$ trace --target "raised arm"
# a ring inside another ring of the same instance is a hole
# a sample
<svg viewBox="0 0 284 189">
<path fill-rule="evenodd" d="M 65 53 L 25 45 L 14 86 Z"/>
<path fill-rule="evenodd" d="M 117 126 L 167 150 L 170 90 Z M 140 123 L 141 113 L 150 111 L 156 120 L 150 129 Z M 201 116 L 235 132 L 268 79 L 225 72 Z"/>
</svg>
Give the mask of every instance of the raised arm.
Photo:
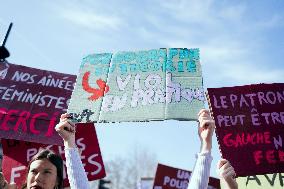
<svg viewBox="0 0 284 189">
<path fill-rule="evenodd" d="M 80 157 L 77 147 L 76 148 L 75 137 L 76 127 L 74 123 L 68 119 L 68 114 L 62 114 L 60 120 L 60 122 L 56 125 L 55 129 L 62 138 L 63 138 L 65 150 L 67 173 L 71 189 L 89 189 L 89 185 L 87 177 Z"/>
<path fill-rule="evenodd" d="M 220 159 L 217 165 L 217 170 L 220 177 L 220 180 L 222 184 L 225 188 L 226 189 L 238 189 L 238 185 L 235 178 L 236 174 L 233 167 L 232 166 L 229 161 L 225 159 Z"/>
<path fill-rule="evenodd" d="M 207 189 L 209 180 L 210 172 L 210 168 L 212 160 L 211 152 L 212 144 L 212 137 L 215 127 L 215 123 L 213 119 L 212 119 L 208 110 L 203 109 L 198 113 L 198 117 L 199 125 L 198 132 L 201 143 L 201 148 L 200 153 L 197 154 L 197 158 L 196 162 L 195 167 L 192 173 L 189 184 L 188 189 Z"/>
</svg>

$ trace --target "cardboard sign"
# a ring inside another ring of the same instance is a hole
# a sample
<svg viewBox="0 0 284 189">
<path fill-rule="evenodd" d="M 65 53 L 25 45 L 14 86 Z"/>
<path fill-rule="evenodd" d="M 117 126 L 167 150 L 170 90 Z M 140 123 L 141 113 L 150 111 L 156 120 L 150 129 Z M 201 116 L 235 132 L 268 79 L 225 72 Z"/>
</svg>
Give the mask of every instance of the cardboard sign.
<svg viewBox="0 0 284 189">
<path fill-rule="evenodd" d="M 45 148 L 53 150 L 55 153 L 60 154 L 65 162 L 64 148 L 63 146 L 51 145 L 42 145 L 37 143 L 33 143 L 21 141 L 5 139 L 2 139 L 2 143 L 4 156 L 2 164 L 4 176 L 8 181 L 17 183 L 18 187 L 22 185 L 26 178 L 26 168 L 29 162 L 34 155 L 38 152 L 40 148 Z M 81 159 L 89 181 L 100 179 L 106 175 L 104 166 L 98 142 L 94 125 L 92 123 L 88 123 L 84 124 L 80 123 L 77 124 L 76 137 L 76 142 L 77 146 L 81 152 Z M 67 177 L 66 166 L 64 172 L 64 186 L 69 186 Z"/>
<path fill-rule="evenodd" d="M 236 172 L 239 176 L 284 172 L 284 147 L 282 142 L 284 138 L 284 84 L 260 84 L 258 85 L 251 85 L 236 87 L 230 87 L 215 89 L 208 89 L 208 94 L 210 103 L 210 107 L 213 113 L 216 125 L 216 132 L 218 141 L 223 158 L 228 159 L 233 166 Z"/>
<path fill-rule="evenodd" d="M 137 121 L 166 120 L 166 119 L 187 120 L 196 120 L 196 114 L 204 105 L 205 96 L 204 98 L 201 68 L 199 60 L 199 49 L 180 49 L 172 48 L 170 49 L 159 49 L 146 51 L 109 53 L 101 54 L 93 54 L 84 58 L 81 65 L 75 89 L 72 95 L 70 103 L 68 107 L 68 113 L 72 114 L 79 122 L 114 122 Z"/>
<path fill-rule="evenodd" d="M 66 111 L 69 99 L 71 95 L 76 78 L 76 76 L 43 70 L 12 64 L 6 62 L 1 64 L 0 71 L 0 138 L 13 139 L 49 144 L 62 144 L 62 140 L 54 130 L 55 125 L 58 123 L 60 115 Z"/>
<path fill-rule="evenodd" d="M 283 189 L 284 185 L 284 173 L 273 173 L 275 174 L 256 175 L 249 176 L 245 177 L 238 177 L 237 179 L 238 187 L 241 189 Z"/>
<path fill-rule="evenodd" d="M 154 182 L 153 189 L 187 189 L 189 181 L 191 175 L 191 171 L 189 171 L 172 167 L 167 166 L 162 164 L 158 164 L 155 178 Z M 210 177 L 209 180 L 208 189 L 220 189 L 220 180 L 216 178 Z"/>
</svg>

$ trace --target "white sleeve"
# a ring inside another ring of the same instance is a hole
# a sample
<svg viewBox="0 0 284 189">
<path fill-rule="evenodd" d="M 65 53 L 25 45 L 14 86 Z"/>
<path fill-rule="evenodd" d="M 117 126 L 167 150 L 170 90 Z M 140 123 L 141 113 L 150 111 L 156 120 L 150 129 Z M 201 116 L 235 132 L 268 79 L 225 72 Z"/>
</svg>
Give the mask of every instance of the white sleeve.
<svg viewBox="0 0 284 189">
<path fill-rule="evenodd" d="M 65 152 L 66 162 L 67 172 L 68 178 L 70 185 L 70 189 L 90 189 L 86 173 L 85 172 L 80 156 L 77 148 L 65 148 Z"/>
<path fill-rule="evenodd" d="M 199 153 L 197 154 L 197 158 L 194 170 L 193 171 L 189 182 L 188 189 L 207 189 L 209 180 L 211 163 L 213 158 L 212 157 L 210 152 L 206 152 L 208 153 Z"/>
</svg>

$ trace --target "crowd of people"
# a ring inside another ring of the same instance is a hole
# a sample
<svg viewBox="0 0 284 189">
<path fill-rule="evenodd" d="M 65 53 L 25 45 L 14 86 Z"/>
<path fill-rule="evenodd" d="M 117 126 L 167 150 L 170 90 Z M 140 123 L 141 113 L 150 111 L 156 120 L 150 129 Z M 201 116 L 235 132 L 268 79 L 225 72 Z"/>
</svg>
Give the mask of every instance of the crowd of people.
<svg viewBox="0 0 284 189">
<path fill-rule="evenodd" d="M 27 169 L 26 182 L 22 187 L 22 189 L 63 189 L 63 161 L 60 156 L 49 150 L 42 150 L 31 159 Z M 198 132 L 201 144 L 200 152 L 197 154 L 197 158 L 194 169 L 192 173 L 188 187 L 188 189 L 207 189 L 209 180 L 211 163 L 213 159 L 211 155 L 212 143 L 212 138 L 215 127 L 215 123 L 208 110 L 202 109 L 198 114 L 198 121 L 199 123 Z M 62 138 L 64 142 L 67 172 L 67 174 L 71 189 L 90 189 L 87 177 L 80 156 L 80 154 L 76 145 L 75 140 L 76 126 L 69 118 L 69 114 L 62 114 L 59 122 L 56 126 L 55 129 Z M 227 189 L 237 189 L 238 186 L 235 178 L 236 174 L 229 161 L 225 159 L 221 159 L 217 165 L 217 170 L 223 186 Z M 17 189 L 16 185 L 13 182 L 9 184 L 1 173 L 0 178 L 0 188 L 7 189 Z"/>
</svg>

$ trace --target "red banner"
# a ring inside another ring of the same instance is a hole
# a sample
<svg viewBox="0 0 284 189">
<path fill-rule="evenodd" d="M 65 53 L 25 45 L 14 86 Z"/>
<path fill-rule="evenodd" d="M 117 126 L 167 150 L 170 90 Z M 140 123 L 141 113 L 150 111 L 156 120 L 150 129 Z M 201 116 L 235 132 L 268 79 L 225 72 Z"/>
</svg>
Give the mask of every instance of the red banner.
<svg viewBox="0 0 284 189">
<path fill-rule="evenodd" d="M 8 181 L 17 183 L 18 187 L 25 181 L 26 167 L 33 156 L 38 152 L 40 148 L 45 148 L 50 149 L 57 153 L 61 155 L 65 162 L 64 148 L 63 146 L 51 145 L 42 145 L 40 144 L 21 141 L 6 139 L 2 139 L 2 143 L 4 156 L 2 164 L 4 176 Z M 95 128 L 93 123 L 77 123 L 76 139 L 76 143 L 78 147 L 81 152 L 81 159 L 85 169 L 89 181 L 100 179 L 105 177 L 105 171 L 103 162 L 96 134 Z M 64 172 L 64 186 L 69 186 L 68 180 L 66 174 L 66 166 Z"/>
<path fill-rule="evenodd" d="M 1 63 L 0 72 L 0 138 L 22 140 L 47 144 L 62 144 L 62 140 L 54 130 L 55 125 L 58 123 L 60 115 L 66 111 L 76 78 L 76 76 L 32 68 L 5 62 Z"/>
<path fill-rule="evenodd" d="M 208 90 L 209 104 L 214 116 L 216 127 L 216 132 L 218 141 L 223 158 L 228 159 L 235 169 L 238 176 L 244 176 L 280 172 L 284 172 L 284 151 L 282 141 L 283 136 L 284 138 L 284 84 L 259 84 L 257 85 L 251 85 L 234 87 L 216 88 L 209 88 Z"/>
<path fill-rule="evenodd" d="M 187 189 L 189 181 L 191 175 L 191 171 L 189 171 L 172 167 L 167 166 L 162 164 L 158 164 L 158 165 L 154 182 L 153 189 Z M 209 180 L 208 189 L 220 189 L 220 180 L 216 178 L 210 177 Z"/>
</svg>

